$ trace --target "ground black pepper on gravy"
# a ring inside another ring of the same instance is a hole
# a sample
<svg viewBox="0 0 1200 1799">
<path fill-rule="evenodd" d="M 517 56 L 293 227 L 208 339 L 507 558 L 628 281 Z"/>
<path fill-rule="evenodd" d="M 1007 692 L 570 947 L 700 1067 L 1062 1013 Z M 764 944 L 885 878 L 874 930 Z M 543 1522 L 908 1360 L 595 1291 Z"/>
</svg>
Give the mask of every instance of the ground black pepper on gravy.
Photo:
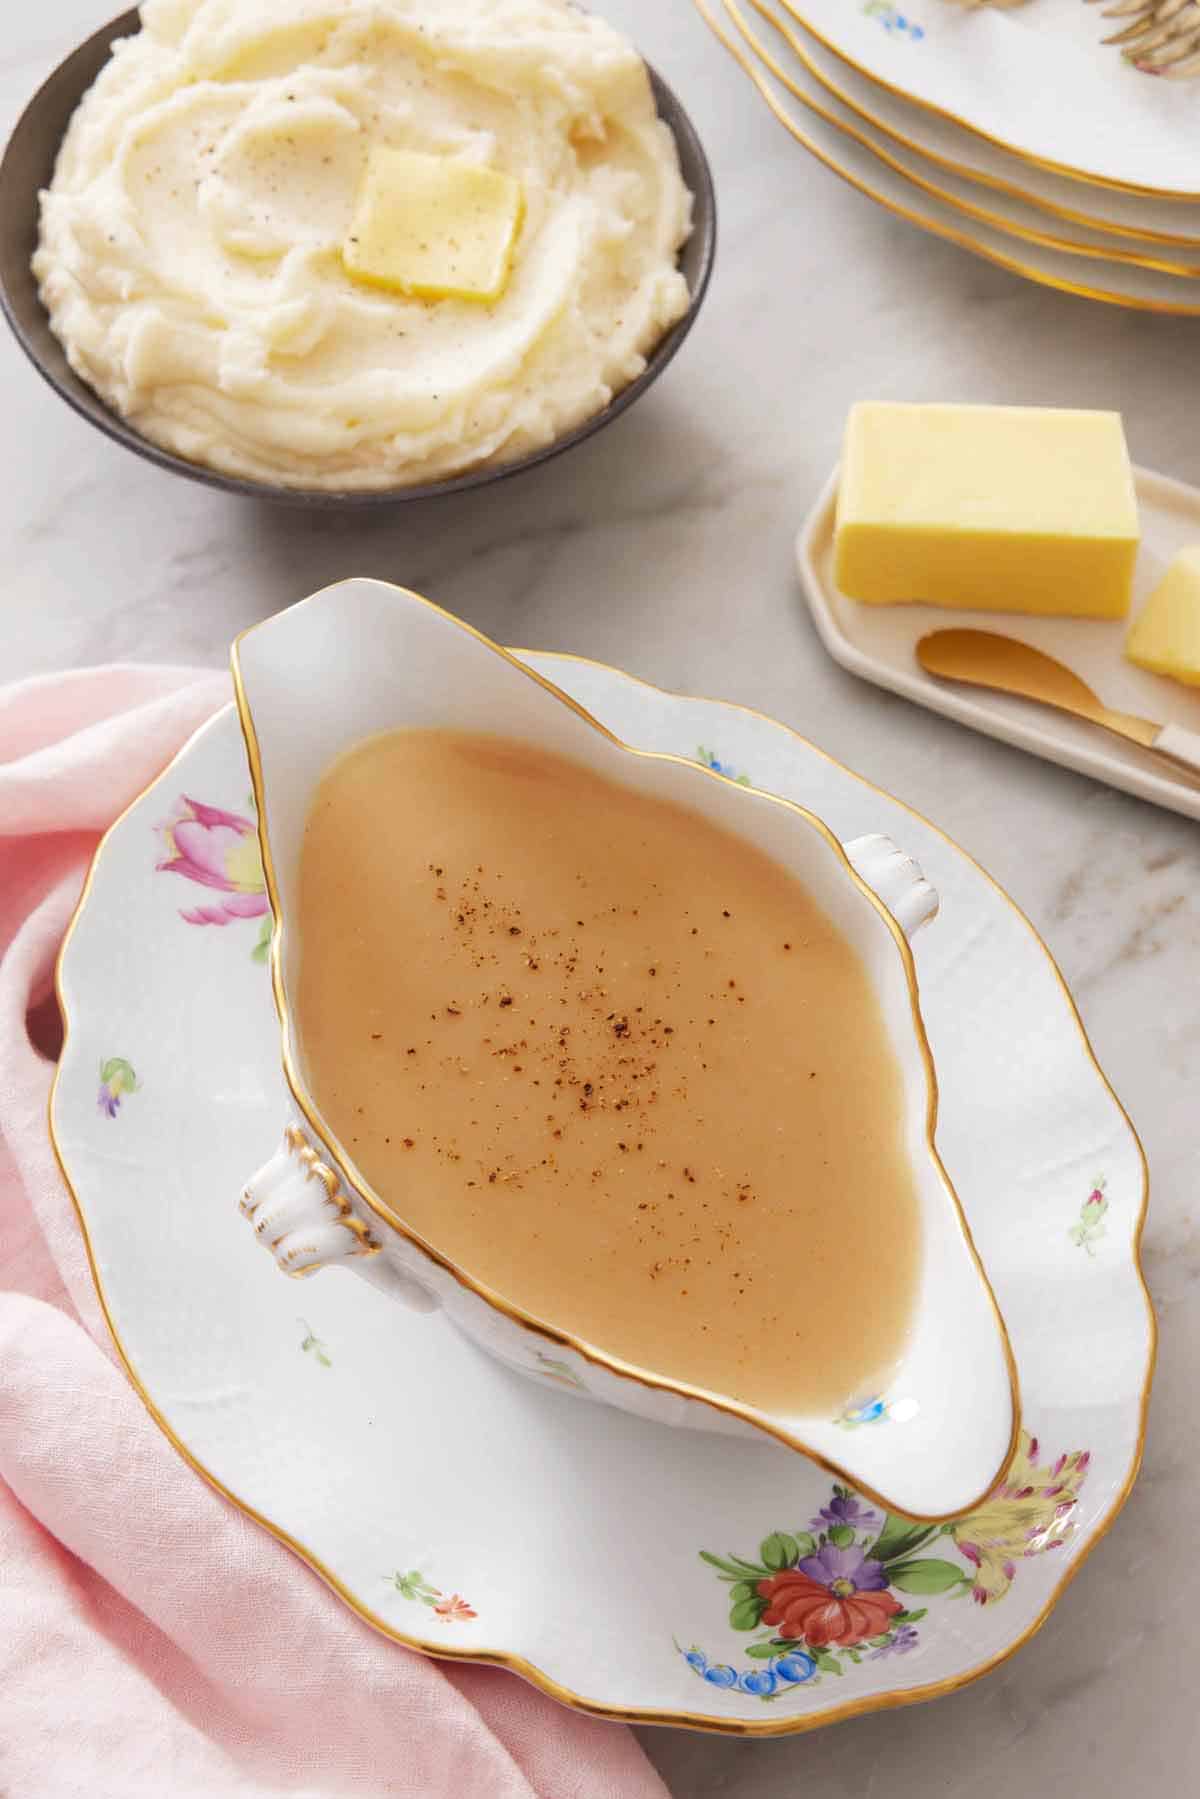
<svg viewBox="0 0 1200 1799">
<path fill-rule="evenodd" d="M 880 1379 L 902 1351 L 920 1266 L 916 1188 L 902 1139 L 902 1080 L 866 970 L 845 938 L 783 867 L 686 807 L 648 798 L 562 758 L 500 737 L 407 730 L 370 739 L 339 760 L 323 778 L 307 824 L 300 879 L 298 1016 L 310 1091 L 369 1182 L 405 1222 L 489 1287 L 535 1316 L 630 1362 L 773 1412 L 829 1414 Z"/>
</svg>

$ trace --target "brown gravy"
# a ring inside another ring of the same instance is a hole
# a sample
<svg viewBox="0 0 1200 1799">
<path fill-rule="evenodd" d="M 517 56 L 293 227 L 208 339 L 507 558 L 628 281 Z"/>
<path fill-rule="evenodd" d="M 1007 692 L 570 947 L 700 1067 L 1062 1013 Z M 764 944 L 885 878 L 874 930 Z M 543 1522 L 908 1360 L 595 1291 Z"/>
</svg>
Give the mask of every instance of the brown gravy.
<svg viewBox="0 0 1200 1799">
<path fill-rule="evenodd" d="M 873 1390 L 902 1352 L 920 1268 L 915 1186 L 902 1139 L 902 1081 L 865 968 L 847 941 L 783 867 L 686 807 L 648 798 L 565 759 L 497 736 L 405 730 L 361 743 L 324 776 L 307 822 L 300 879 L 298 1020 L 311 1093 L 329 1125 L 396 1216 L 479 1280 L 539 1319 L 629 1362 L 772 1412 L 828 1414 Z"/>
</svg>

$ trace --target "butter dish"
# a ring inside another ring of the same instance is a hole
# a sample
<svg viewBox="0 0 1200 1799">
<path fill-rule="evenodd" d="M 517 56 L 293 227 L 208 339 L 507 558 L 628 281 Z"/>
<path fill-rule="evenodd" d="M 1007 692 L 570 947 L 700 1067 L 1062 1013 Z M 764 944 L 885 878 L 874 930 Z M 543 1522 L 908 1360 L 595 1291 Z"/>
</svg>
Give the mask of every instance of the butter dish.
<svg viewBox="0 0 1200 1799">
<path fill-rule="evenodd" d="M 796 555 L 801 585 L 819 637 L 832 658 L 852 673 L 975 729 L 1185 815 L 1200 820 L 1200 792 L 1187 774 L 1176 775 L 1153 752 L 1109 738 L 1096 727 L 1018 698 L 941 683 L 921 671 L 914 654 L 917 641 L 934 628 L 981 625 L 980 612 L 923 605 L 862 605 L 839 591 L 834 575 L 834 523 L 840 471 L 835 468 L 797 534 Z M 1117 709 L 1200 732 L 1200 692 L 1133 666 L 1123 655 L 1128 620 L 988 614 L 988 626 L 1027 642 L 1064 662 Z M 1134 570 L 1132 616 L 1136 616 L 1178 551 L 1200 540 L 1200 490 L 1137 466 L 1132 471 L 1143 533 Z"/>
</svg>

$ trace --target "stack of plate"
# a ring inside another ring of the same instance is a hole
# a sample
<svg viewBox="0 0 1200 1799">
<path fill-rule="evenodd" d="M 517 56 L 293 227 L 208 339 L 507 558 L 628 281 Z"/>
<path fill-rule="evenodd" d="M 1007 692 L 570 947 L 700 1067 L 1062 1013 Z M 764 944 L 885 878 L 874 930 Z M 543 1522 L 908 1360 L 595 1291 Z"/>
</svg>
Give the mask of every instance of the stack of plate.
<svg viewBox="0 0 1200 1799">
<path fill-rule="evenodd" d="M 1035 0 L 1017 9 L 957 6 L 940 0 L 763 0 L 694 0 L 700 11 L 782 123 L 819 161 L 890 211 L 1037 282 L 1106 302 L 1146 310 L 1200 315 L 1200 79 L 1154 80 L 1103 41 L 1123 24 L 1076 0 Z"/>
</svg>

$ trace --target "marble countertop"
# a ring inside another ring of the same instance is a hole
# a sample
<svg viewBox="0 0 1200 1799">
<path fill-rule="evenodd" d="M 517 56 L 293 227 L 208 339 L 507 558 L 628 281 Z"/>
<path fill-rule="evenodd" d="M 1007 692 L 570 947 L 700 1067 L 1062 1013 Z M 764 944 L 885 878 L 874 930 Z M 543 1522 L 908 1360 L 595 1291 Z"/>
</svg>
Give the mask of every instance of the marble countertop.
<svg viewBox="0 0 1200 1799">
<path fill-rule="evenodd" d="M 0 643 L 4 678 L 115 658 L 222 664 L 234 632 L 329 581 L 357 572 L 399 580 L 428 594 L 501 641 L 597 657 L 671 689 L 729 698 L 777 716 L 938 822 L 1008 888 L 1049 944 L 1076 996 L 1099 1057 L 1144 1139 L 1153 1175 L 1146 1267 L 1163 1330 L 1144 1474 L 1120 1521 L 1036 1639 L 982 1683 L 930 1705 L 874 1716 L 802 1738 L 751 1743 L 651 1730 L 643 1740 L 678 1799 L 779 1799 L 804 1789 L 828 1799 L 919 1799 L 934 1778 L 958 1799 L 1069 1792 L 1175 1799 L 1193 1783 L 1200 1732 L 1190 1673 L 1200 1652 L 1200 1562 L 1194 1564 L 1200 1428 L 1192 1381 L 1200 1356 L 1200 1236 L 1195 1189 L 1200 1110 L 1200 837 L 1194 824 L 985 739 L 854 680 L 825 656 L 793 578 L 792 536 L 835 458 L 846 407 L 854 397 L 982 399 L 1120 408 L 1136 462 L 1200 483 L 1195 321 L 1127 313 L 1038 289 L 887 216 L 804 156 L 776 124 L 685 0 L 605 0 L 684 99 L 711 152 L 722 214 L 717 274 L 698 327 L 660 384 L 619 423 L 558 461 L 493 490 L 399 508 L 391 515 L 327 518 L 238 501 L 164 474 L 105 440 L 52 397 L 6 336 L 0 344 L 4 421 L 0 522 L 6 572 Z M 11 11 L 0 58 L 0 130 L 68 47 L 107 17 L 116 0 L 49 0 Z"/>
</svg>

